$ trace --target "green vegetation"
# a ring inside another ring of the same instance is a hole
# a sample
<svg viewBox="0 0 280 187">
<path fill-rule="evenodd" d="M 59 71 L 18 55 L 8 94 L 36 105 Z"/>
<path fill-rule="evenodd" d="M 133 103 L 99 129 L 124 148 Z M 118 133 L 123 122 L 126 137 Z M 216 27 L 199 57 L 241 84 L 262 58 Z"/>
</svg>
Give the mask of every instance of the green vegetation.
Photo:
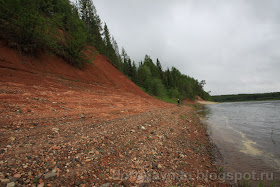
<svg viewBox="0 0 280 187">
<path fill-rule="evenodd" d="M 47 51 L 56 54 L 72 65 L 82 69 L 85 63 L 89 63 L 97 53 L 107 56 L 111 63 L 141 88 L 151 95 L 169 102 L 175 102 L 178 98 L 182 99 L 186 98 L 193 99 L 197 95 L 206 100 L 210 100 L 210 95 L 202 89 L 205 84 L 204 80 L 200 82 L 193 78 L 183 74 L 173 66 L 171 69 L 163 70 L 159 59 L 155 64 L 147 54 L 143 61 L 138 64 L 134 63 L 123 48 L 120 55 L 118 44 L 110 33 L 107 24 L 102 22 L 98 15 L 92 0 L 77 0 L 75 5 L 68 0 L 0 0 L 0 40 L 4 41 L 8 47 L 12 47 L 23 53 L 30 55 L 36 55 L 43 51 Z"/>
<path fill-rule="evenodd" d="M 202 89 L 205 84 L 205 80 L 200 82 L 191 77 L 183 74 L 177 69 L 173 66 L 170 71 L 168 67 L 167 70 L 163 71 L 160 61 L 157 59 L 156 65 L 148 55 L 146 55 L 143 62 L 140 62 L 138 66 L 136 66 L 134 61 L 131 65 L 131 59 L 128 57 L 123 49 L 122 55 L 123 65 L 123 70 L 124 74 L 130 78 L 134 82 L 146 92 L 156 97 L 169 102 L 175 103 L 178 98 L 182 99 L 187 98 L 191 99 L 195 99 L 196 94 L 197 95 L 206 100 L 210 100 L 211 99 L 209 94 Z"/>
<path fill-rule="evenodd" d="M 247 101 L 253 101 L 270 100 L 280 100 L 280 92 L 271 92 L 273 93 L 268 93 L 250 94 L 242 94 L 232 95 L 228 95 L 212 96 L 212 99 L 217 102 L 230 102 Z"/>
</svg>

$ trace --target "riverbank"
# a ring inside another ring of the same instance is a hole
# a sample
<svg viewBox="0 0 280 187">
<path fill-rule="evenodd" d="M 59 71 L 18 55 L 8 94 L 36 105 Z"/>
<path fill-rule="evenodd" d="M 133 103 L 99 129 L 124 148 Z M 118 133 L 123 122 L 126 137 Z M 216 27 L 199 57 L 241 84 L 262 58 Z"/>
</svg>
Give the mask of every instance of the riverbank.
<svg viewBox="0 0 280 187">
<path fill-rule="evenodd" d="M 1 112 L 0 121 L 0 178 L 1 186 L 30 186 L 34 185 L 45 186 L 109 186 L 115 184 L 126 186 L 168 186 L 191 185 L 213 186 L 219 184 L 217 180 L 209 180 L 209 173 L 217 174 L 220 167 L 215 164 L 211 152 L 211 144 L 207 135 L 205 126 L 200 123 L 192 107 L 182 105 L 178 106 L 160 101 L 148 95 L 112 66 L 105 57 L 98 55 L 92 65 L 87 64 L 84 70 L 76 69 L 55 56 L 44 54 L 37 58 L 22 56 L 11 49 L 2 46 L 1 50 L 0 69 L 1 82 L 0 87 Z"/>
<path fill-rule="evenodd" d="M 83 118 L 70 122 L 63 122 L 49 126 L 42 125 L 45 121 L 25 127 L 8 125 L 1 125 L 1 162 L 0 166 L 2 183 L 14 183 L 19 185 L 38 184 L 52 186 L 56 184 L 67 185 L 79 185 L 84 186 L 93 185 L 98 186 L 104 184 L 108 186 L 114 184 L 120 184 L 124 186 L 145 185 L 155 186 L 190 185 L 215 186 L 219 181 L 201 177 L 212 172 L 218 175 L 219 169 L 211 155 L 211 145 L 204 126 L 199 121 L 191 107 L 183 106 L 152 110 L 134 115 L 111 120 L 95 121 L 88 118 Z"/>
</svg>

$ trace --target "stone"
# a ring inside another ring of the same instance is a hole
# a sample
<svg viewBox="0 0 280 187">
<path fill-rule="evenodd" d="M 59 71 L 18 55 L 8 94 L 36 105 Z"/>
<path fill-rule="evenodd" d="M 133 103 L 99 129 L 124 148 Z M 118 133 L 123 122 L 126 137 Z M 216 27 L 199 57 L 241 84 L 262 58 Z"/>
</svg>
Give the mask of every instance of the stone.
<svg viewBox="0 0 280 187">
<path fill-rule="evenodd" d="M 52 146 L 52 150 L 59 150 L 59 147 L 57 146 Z"/>
<path fill-rule="evenodd" d="M 10 159 L 9 158 L 7 162 L 8 166 L 11 166 L 15 164 L 17 162 L 14 160 Z"/>
<path fill-rule="evenodd" d="M 110 183 L 106 183 L 99 186 L 100 187 L 110 187 Z"/>
<path fill-rule="evenodd" d="M 126 180 L 124 181 L 123 181 L 119 184 L 125 187 L 129 187 L 130 186 L 130 182 Z"/>
<path fill-rule="evenodd" d="M 47 179 L 58 176 L 55 174 L 57 173 L 51 172 L 48 173 L 44 175 L 46 176 L 43 178 Z"/>
<path fill-rule="evenodd" d="M 138 186 L 141 187 L 149 187 L 149 183 L 142 183 Z"/>
<path fill-rule="evenodd" d="M 79 186 L 81 183 L 81 181 L 79 180 L 77 180 L 73 183 L 77 186 Z"/>
<path fill-rule="evenodd" d="M 19 178 L 21 177 L 21 174 L 16 174 L 12 177 Z"/>
<path fill-rule="evenodd" d="M 15 182 L 12 182 L 8 183 L 6 187 L 14 187 L 15 186 Z"/>
<path fill-rule="evenodd" d="M 43 183 L 41 183 L 36 186 L 38 187 L 44 187 L 45 184 Z"/>
<path fill-rule="evenodd" d="M 0 179 L 4 179 L 5 177 L 4 173 L 2 172 L 0 172 Z"/>
<path fill-rule="evenodd" d="M 52 128 L 52 131 L 58 132 L 59 130 L 59 128 Z"/>
<path fill-rule="evenodd" d="M 1 183 L 9 183 L 10 181 L 10 179 L 5 179 L 7 178 L 3 179 L 0 179 Z"/>
<path fill-rule="evenodd" d="M 157 169 L 158 168 L 158 164 L 155 162 L 153 162 L 152 165 L 152 169 Z"/>
</svg>

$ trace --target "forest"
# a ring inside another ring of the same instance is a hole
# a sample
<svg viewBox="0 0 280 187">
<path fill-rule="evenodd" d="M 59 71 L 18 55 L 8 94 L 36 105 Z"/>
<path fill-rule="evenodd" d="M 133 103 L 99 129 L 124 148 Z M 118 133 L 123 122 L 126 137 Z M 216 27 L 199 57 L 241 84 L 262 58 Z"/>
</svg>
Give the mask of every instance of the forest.
<svg viewBox="0 0 280 187">
<path fill-rule="evenodd" d="M 244 94 L 230 95 L 226 95 L 212 96 L 213 100 L 217 102 L 230 102 L 247 101 L 252 101 L 269 100 L 280 100 L 280 92 L 273 92 L 271 93 L 267 93 L 249 94 Z"/>
<path fill-rule="evenodd" d="M 62 58 L 70 64 L 78 68 L 83 68 L 85 63 L 91 63 L 95 55 L 99 53 L 108 57 L 110 63 L 118 69 L 136 84 L 149 94 L 163 100 L 173 102 L 178 98 L 183 99 L 188 98 L 194 100 L 196 95 L 206 100 L 211 100 L 209 93 L 204 91 L 205 80 L 199 81 L 187 75 L 182 74 L 179 70 L 174 67 L 163 69 L 159 59 L 154 62 L 149 55 L 143 55 L 143 61 L 135 63 L 126 52 L 124 48 L 120 50 L 117 42 L 111 34 L 108 25 L 102 22 L 92 1 L 93 0 L 79 0 L 73 3 L 68 0 L 0 0 L 0 40 L 6 45 L 16 49 L 21 53 L 35 56 L 43 52 L 52 53 Z M 95 50 L 90 58 L 85 52 L 89 46 L 93 46 Z"/>
</svg>

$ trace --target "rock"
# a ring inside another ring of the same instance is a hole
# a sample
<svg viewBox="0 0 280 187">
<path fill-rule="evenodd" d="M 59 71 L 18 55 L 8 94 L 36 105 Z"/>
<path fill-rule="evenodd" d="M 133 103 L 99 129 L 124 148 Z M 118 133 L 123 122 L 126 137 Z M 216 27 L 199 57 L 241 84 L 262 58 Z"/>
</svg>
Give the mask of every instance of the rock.
<svg viewBox="0 0 280 187">
<path fill-rule="evenodd" d="M 52 128 L 52 131 L 57 132 L 59 131 L 59 128 Z"/>
<path fill-rule="evenodd" d="M 9 183 L 10 181 L 10 179 L 5 179 L 7 178 L 3 179 L 0 179 L 1 183 Z"/>
<path fill-rule="evenodd" d="M 143 126 L 141 126 L 141 129 L 143 130 L 147 129 Z"/>
<path fill-rule="evenodd" d="M 13 137 L 8 138 L 12 141 L 16 141 L 14 140 L 17 138 Z"/>
<path fill-rule="evenodd" d="M 155 162 L 153 162 L 152 165 L 152 169 L 157 169 L 158 168 L 158 164 Z"/>
<path fill-rule="evenodd" d="M 14 187 L 15 185 L 15 183 L 13 182 L 9 182 L 11 183 L 8 183 L 6 187 Z"/>
<path fill-rule="evenodd" d="M 73 183 L 77 186 L 79 186 L 81 183 L 81 181 L 79 180 L 77 180 Z"/>
<path fill-rule="evenodd" d="M 41 183 L 36 186 L 38 187 L 44 187 L 44 183 Z"/>
<path fill-rule="evenodd" d="M 158 168 L 161 169 L 162 167 L 162 165 L 160 164 L 158 164 Z"/>
<path fill-rule="evenodd" d="M 9 148 L 13 147 L 10 145 L 5 146 L 8 148 Z"/>
<path fill-rule="evenodd" d="M 142 183 L 138 186 L 141 187 L 149 187 L 149 183 Z"/>
<path fill-rule="evenodd" d="M 10 159 L 9 158 L 7 162 L 8 166 L 11 166 L 15 164 L 17 162 L 14 160 Z"/>
<path fill-rule="evenodd" d="M 51 172 L 48 173 L 44 175 L 46 176 L 43 178 L 47 179 L 58 176 L 55 174 L 57 173 Z"/>
<path fill-rule="evenodd" d="M 124 182 L 123 180 L 120 184 L 121 186 L 128 187 L 130 186 L 130 182 L 126 180 Z"/>
<path fill-rule="evenodd" d="M 179 158 L 184 158 L 186 156 L 183 154 L 179 154 Z"/>
<path fill-rule="evenodd" d="M 2 172 L 0 172 L 0 179 L 4 179 L 5 177 L 4 173 Z"/>
<path fill-rule="evenodd" d="M 81 115 L 80 118 L 87 118 L 83 115 Z"/>
<path fill-rule="evenodd" d="M 19 178 L 12 177 L 10 180 L 10 182 L 16 182 Z"/>
<path fill-rule="evenodd" d="M 106 183 L 99 186 L 100 187 L 110 187 L 110 183 Z"/>
<path fill-rule="evenodd" d="M 52 150 L 59 150 L 59 147 L 57 146 L 52 146 Z"/>
<path fill-rule="evenodd" d="M 21 177 L 21 174 L 16 174 L 12 177 L 19 178 Z"/>
<path fill-rule="evenodd" d="M 131 130 L 131 133 L 135 133 L 135 130 Z"/>
</svg>

